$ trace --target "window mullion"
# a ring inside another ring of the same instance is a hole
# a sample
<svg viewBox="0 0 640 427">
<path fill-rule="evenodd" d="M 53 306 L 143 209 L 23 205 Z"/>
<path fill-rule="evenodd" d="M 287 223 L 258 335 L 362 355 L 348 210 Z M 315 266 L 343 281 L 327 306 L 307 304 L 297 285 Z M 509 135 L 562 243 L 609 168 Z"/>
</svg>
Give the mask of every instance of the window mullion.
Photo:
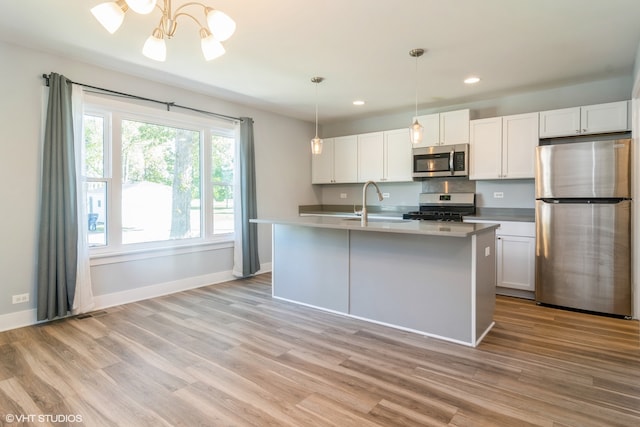
<svg viewBox="0 0 640 427">
<path fill-rule="evenodd" d="M 119 248 L 122 244 L 122 160 L 121 152 L 122 148 L 122 116 L 118 113 L 111 114 L 110 163 L 111 185 L 108 185 L 108 196 L 109 204 L 108 208 L 110 216 L 110 222 L 111 226 L 108 230 L 108 240 L 112 248 Z"/>
</svg>

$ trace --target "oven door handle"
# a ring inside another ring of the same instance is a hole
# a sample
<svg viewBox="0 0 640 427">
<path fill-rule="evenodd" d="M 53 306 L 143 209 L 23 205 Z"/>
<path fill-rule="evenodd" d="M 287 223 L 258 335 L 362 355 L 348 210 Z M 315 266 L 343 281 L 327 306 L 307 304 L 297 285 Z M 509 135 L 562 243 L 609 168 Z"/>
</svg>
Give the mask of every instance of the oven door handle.
<svg viewBox="0 0 640 427">
<path fill-rule="evenodd" d="M 449 166 L 452 177 L 453 176 L 455 172 L 454 171 L 454 156 L 455 152 L 453 149 L 450 153 L 449 162 Z"/>
</svg>

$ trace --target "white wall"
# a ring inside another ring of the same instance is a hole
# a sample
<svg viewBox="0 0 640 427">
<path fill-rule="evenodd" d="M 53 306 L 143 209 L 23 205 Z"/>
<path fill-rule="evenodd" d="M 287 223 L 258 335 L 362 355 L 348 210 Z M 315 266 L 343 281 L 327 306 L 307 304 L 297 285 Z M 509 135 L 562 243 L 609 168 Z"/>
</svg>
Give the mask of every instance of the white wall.
<svg viewBox="0 0 640 427">
<path fill-rule="evenodd" d="M 75 81 L 234 116 L 248 116 L 254 118 L 258 211 L 262 217 L 296 215 L 299 204 L 319 204 L 319 192 L 310 185 L 310 156 L 308 142 L 313 133 L 313 124 L 224 101 L 190 91 L 123 74 L 49 54 L 26 49 L 0 42 L 0 56 L 3 65 L 0 69 L 1 90 L 0 95 L 0 201 L 1 205 L 0 238 L 0 331 L 10 321 L 20 322 L 32 316 L 35 305 L 35 273 L 39 196 L 39 181 L 43 82 L 42 73 L 57 72 Z M 99 264 L 92 267 L 95 294 L 103 301 L 116 301 L 108 295 L 125 292 L 128 298 L 144 294 L 141 288 L 169 283 L 176 286 L 197 286 L 198 282 L 228 277 L 232 266 L 232 248 L 226 248 L 110 264 Z M 263 265 L 271 263 L 271 233 L 269 225 L 259 225 L 259 255 Z M 30 292 L 31 302 L 12 305 L 11 296 Z"/>
</svg>

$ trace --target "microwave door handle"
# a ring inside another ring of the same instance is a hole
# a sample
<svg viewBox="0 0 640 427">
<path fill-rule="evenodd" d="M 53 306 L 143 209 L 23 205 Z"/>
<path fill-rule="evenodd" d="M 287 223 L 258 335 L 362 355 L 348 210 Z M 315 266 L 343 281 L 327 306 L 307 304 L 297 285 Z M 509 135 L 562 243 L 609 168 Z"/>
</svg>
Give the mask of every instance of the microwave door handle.
<svg viewBox="0 0 640 427">
<path fill-rule="evenodd" d="M 451 175 L 453 175 L 455 174 L 454 169 L 454 151 L 453 149 L 450 153 L 449 164 Z"/>
</svg>

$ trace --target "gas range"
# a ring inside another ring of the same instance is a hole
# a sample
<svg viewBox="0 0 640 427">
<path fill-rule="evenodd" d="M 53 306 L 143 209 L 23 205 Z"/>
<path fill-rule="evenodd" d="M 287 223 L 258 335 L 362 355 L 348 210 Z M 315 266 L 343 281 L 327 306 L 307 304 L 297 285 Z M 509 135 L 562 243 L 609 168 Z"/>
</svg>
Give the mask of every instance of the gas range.
<svg viewBox="0 0 640 427">
<path fill-rule="evenodd" d="M 455 222 L 463 222 L 463 215 L 470 215 L 475 213 L 475 193 L 421 193 L 419 197 L 419 211 L 410 212 L 403 214 L 403 219 Z"/>
</svg>

